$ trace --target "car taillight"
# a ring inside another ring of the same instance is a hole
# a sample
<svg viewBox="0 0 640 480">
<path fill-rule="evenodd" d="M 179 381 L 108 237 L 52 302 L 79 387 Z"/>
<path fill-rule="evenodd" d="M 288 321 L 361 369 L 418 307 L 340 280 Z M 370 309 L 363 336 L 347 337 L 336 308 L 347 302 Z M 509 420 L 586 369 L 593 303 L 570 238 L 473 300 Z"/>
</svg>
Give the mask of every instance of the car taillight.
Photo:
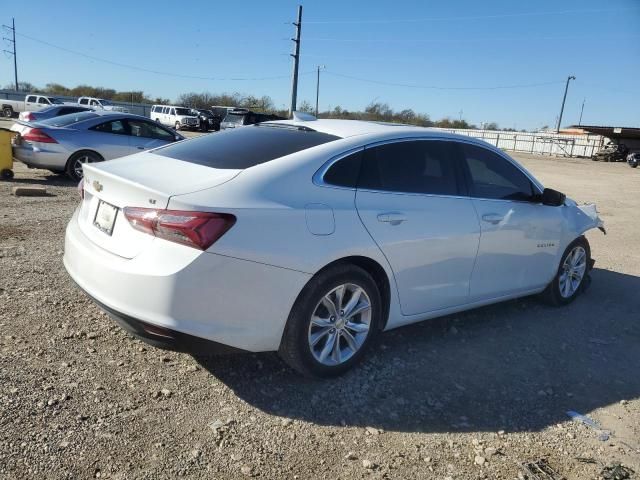
<svg viewBox="0 0 640 480">
<path fill-rule="evenodd" d="M 57 141 L 48 135 L 40 129 L 36 128 L 28 128 L 21 136 L 24 141 L 44 143 L 58 143 Z"/>
<path fill-rule="evenodd" d="M 81 178 L 77 186 L 78 192 L 80 196 L 81 200 L 84 200 L 84 178 Z"/>
<path fill-rule="evenodd" d="M 29 121 L 30 122 L 35 120 L 35 117 L 32 112 L 25 112 L 24 115 L 23 120 Z"/>
<path fill-rule="evenodd" d="M 220 213 L 171 210 L 162 210 L 134 207 L 125 207 L 123 211 L 126 218 L 133 228 L 148 234 L 173 242 L 193 247 L 202 250 L 206 250 L 229 230 L 236 223 L 236 217 L 230 214 Z"/>
</svg>

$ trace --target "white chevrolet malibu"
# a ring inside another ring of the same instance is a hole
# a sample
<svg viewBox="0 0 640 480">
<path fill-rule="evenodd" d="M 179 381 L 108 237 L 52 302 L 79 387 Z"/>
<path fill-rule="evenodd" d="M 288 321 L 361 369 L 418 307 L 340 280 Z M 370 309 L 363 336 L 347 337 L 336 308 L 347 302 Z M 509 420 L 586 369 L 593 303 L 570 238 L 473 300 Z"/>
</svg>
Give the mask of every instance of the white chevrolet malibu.
<svg viewBox="0 0 640 480">
<path fill-rule="evenodd" d="M 579 206 L 559 192 L 546 188 L 507 154 L 482 141 L 423 128 L 353 121 L 323 120 L 297 116 L 291 121 L 271 122 L 205 136 L 104 163 L 84 165 L 83 199 L 67 227 L 64 263 L 72 279 L 123 327 L 154 345 L 183 350 L 217 352 L 226 350 L 277 351 L 288 364 L 305 375 L 334 376 L 353 366 L 383 330 L 500 301 L 541 293 L 554 305 L 569 304 L 584 288 L 593 263 L 585 231 L 597 227 L 604 230 L 594 205 Z"/>
</svg>

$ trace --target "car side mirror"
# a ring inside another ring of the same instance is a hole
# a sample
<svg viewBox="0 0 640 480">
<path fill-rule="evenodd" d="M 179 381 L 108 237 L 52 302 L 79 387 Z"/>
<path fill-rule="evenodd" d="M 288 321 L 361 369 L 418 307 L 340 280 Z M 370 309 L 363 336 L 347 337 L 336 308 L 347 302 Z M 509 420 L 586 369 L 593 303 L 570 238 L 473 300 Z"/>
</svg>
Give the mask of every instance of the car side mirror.
<svg viewBox="0 0 640 480">
<path fill-rule="evenodd" d="M 563 205 L 566 199 L 566 195 L 556 190 L 548 188 L 545 188 L 542 194 L 541 199 L 541 204 L 549 206 L 559 206 Z"/>
</svg>

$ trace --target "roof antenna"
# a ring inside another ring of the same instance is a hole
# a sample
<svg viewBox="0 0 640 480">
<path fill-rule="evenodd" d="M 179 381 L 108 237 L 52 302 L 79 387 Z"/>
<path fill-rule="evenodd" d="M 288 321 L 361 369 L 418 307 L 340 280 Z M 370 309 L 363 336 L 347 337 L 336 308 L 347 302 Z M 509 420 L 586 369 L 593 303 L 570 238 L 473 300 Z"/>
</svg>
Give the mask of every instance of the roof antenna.
<svg viewBox="0 0 640 480">
<path fill-rule="evenodd" d="M 304 112 L 294 111 L 293 114 L 293 120 L 296 121 L 302 122 L 309 121 L 316 121 L 317 119 L 315 116 L 309 113 Z"/>
</svg>

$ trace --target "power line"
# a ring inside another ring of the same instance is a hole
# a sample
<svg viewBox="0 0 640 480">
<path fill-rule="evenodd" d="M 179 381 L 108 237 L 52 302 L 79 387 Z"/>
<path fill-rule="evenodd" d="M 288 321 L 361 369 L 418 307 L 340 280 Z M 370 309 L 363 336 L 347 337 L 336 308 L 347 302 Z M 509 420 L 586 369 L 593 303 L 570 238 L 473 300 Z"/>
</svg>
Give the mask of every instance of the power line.
<svg viewBox="0 0 640 480">
<path fill-rule="evenodd" d="M 476 86 L 450 87 L 431 85 L 423 85 L 389 82 L 352 76 L 338 73 L 326 70 L 325 73 L 333 76 L 355 80 L 370 83 L 388 86 L 392 86 L 409 88 L 422 89 L 447 90 L 493 90 L 508 89 L 531 88 L 565 83 L 563 81 L 554 81 L 537 83 L 525 84 L 490 86 L 484 87 Z"/>
<path fill-rule="evenodd" d="M 410 18 L 402 19 L 374 19 L 368 20 L 358 19 L 311 21 L 305 22 L 309 24 L 378 24 L 401 23 L 416 23 L 432 21 L 449 21 L 472 20 L 514 18 L 523 17 L 565 15 L 600 13 L 607 13 L 612 12 L 619 13 L 638 10 L 631 8 L 624 9 L 583 9 L 555 11 L 511 13 L 483 15 L 460 16 L 442 17 Z"/>
<path fill-rule="evenodd" d="M 533 41 L 550 40 L 554 41 L 563 40 L 573 40 L 594 39 L 594 35 L 566 35 L 562 36 L 536 36 L 514 37 L 483 37 L 467 38 L 417 39 L 374 38 L 347 38 L 325 37 L 306 37 L 306 41 L 331 42 L 360 43 L 406 44 L 425 43 L 448 44 L 459 44 L 485 42 L 500 42 Z M 640 38 L 639 34 L 612 34 L 598 37 L 597 41 L 600 42 L 602 38 L 623 39 L 636 38 Z"/>
<path fill-rule="evenodd" d="M 92 60 L 124 68 L 153 74 L 179 78 L 215 81 L 258 81 L 278 79 L 289 78 L 289 75 L 283 75 L 259 77 L 214 77 L 191 75 L 155 70 L 139 67 L 134 65 L 126 64 L 87 54 L 58 45 L 21 33 L 15 33 L 17 35 L 33 41 L 47 46 Z M 315 74 L 315 70 L 301 73 L 301 75 Z"/>
</svg>

